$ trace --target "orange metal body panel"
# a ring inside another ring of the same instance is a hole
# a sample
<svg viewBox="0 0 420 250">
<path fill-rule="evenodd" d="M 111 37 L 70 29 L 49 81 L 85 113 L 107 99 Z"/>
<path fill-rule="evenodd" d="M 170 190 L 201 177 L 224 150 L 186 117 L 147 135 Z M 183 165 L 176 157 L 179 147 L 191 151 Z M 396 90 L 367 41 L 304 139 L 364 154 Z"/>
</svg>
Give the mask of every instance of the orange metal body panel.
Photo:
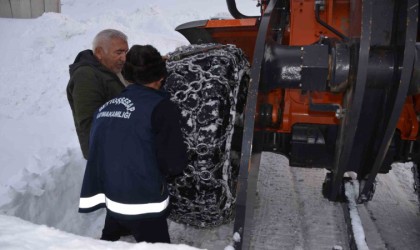
<svg viewBox="0 0 420 250">
<path fill-rule="evenodd" d="M 246 19 L 239 19 L 217 20 L 209 20 L 205 27 L 211 35 L 214 40 L 219 43 L 226 44 L 234 44 L 238 47 L 242 49 L 250 62 L 252 62 L 254 49 L 257 35 L 258 31 L 258 23 L 256 18 L 248 18 Z"/>
<path fill-rule="evenodd" d="M 290 6 L 291 15 L 290 26 L 290 45 L 308 45 L 317 42 L 321 36 L 336 37 L 333 33 L 316 22 L 314 7 L 314 0 L 292 0 Z M 344 34 L 349 34 L 349 24 L 350 2 L 349 0 L 341 0 L 339 1 L 326 1 L 326 6 L 325 11 L 321 11 L 320 18 L 334 28 Z"/>
<path fill-rule="evenodd" d="M 290 133 L 294 124 L 302 123 L 315 124 L 338 124 L 339 122 L 334 112 L 315 112 L 309 110 L 309 93 L 303 94 L 301 90 L 293 89 L 285 89 L 284 99 L 282 108 L 283 112 L 283 119 L 279 127 L 276 128 L 277 132 Z M 292 46 L 307 45 L 313 44 L 319 40 L 320 36 L 336 37 L 334 34 L 316 22 L 313 0 L 293 0 L 290 5 L 291 17 L 289 28 L 290 32 L 288 44 Z M 349 22 L 350 4 L 348 0 L 346 1 L 327 1 L 327 6 L 320 16 L 327 23 L 344 34 L 348 33 Z M 342 101 L 342 95 L 326 92 L 311 92 L 312 103 L 322 103 L 337 104 L 341 105 Z M 276 92 L 269 92 L 267 100 L 274 99 L 269 95 L 274 95 Z"/>
<path fill-rule="evenodd" d="M 292 90 L 286 90 L 284 105 L 284 109 L 283 122 L 280 128 L 279 132 L 291 132 L 291 129 L 294 124 L 302 123 L 313 124 L 338 124 L 339 121 L 336 117 L 334 112 L 317 112 L 309 110 L 309 93 L 302 95 L 301 90 L 290 89 Z M 312 103 L 341 103 L 342 95 L 333 94 L 324 92 L 311 92 Z"/>
<path fill-rule="evenodd" d="M 315 124 L 338 124 L 341 122 L 336 117 L 334 112 L 314 112 L 309 110 L 309 97 L 307 93 L 303 94 L 301 90 L 295 89 L 276 89 L 258 97 L 264 99 L 265 103 L 272 104 L 273 108 L 272 117 L 272 125 L 268 130 L 284 133 L 290 133 L 294 124 L 302 123 Z M 321 36 L 326 36 L 332 38 L 337 36 L 316 21 L 314 6 L 314 0 L 290 0 L 290 22 L 284 34 L 282 43 L 287 45 L 294 46 L 309 45 L 318 41 Z M 205 28 L 208 30 L 215 41 L 224 44 L 234 44 L 243 50 L 252 63 L 254 49 L 258 30 L 258 20 L 255 18 L 248 19 L 218 20 L 209 20 Z M 320 14 L 320 18 L 334 28 L 344 34 L 350 37 L 360 37 L 360 11 L 353 11 L 354 16 L 350 16 L 350 0 L 326 1 L 326 7 Z M 419 127 L 416 114 L 420 114 L 420 95 L 412 97 L 407 97 L 404 107 L 397 126 L 403 140 L 416 140 L 417 138 Z M 342 104 L 342 95 L 326 92 L 313 92 L 311 95 L 313 103 L 319 103 Z M 354 1 L 353 8 L 360 9 L 360 5 L 358 1 Z"/>
<path fill-rule="evenodd" d="M 290 89 L 285 90 L 283 105 L 283 118 L 281 124 L 276 130 L 285 133 L 291 132 L 292 125 L 300 123 L 319 124 L 339 124 L 340 120 L 336 118 L 335 113 L 329 112 L 311 112 L 309 109 L 309 98 L 308 94 L 302 95 L 300 90 Z M 316 22 L 313 0 L 293 0 L 291 3 L 291 13 L 289 45 L 308 45 L 317 42 L 321 36 L 336 37 L 334 34 Z M 340 0 L 336 1 L 328 1 L 325 10 L 321 12 L 320 17 L 332 27 L 344 34 L 349 35 L 350 21 L 349 23 L 350 4 L 350 0 Z M 412 97 L 407 97 L 405 104 L 396 128 L 401 131 L 401 138 L 404 140 L 416 140 L 419 127 Z M 312 96 L 313 103 L 329 103 L 342 104 L 342 95 L 324 92 L 314 92 Z M 360 23 L 359 26 L 351 30 L 351 36 L 358 37 L 360 33 Z M 266 99 L 269 101 L 276 99 L 270 95 L 277 95 L 276 91 L 271 91 Z M 279 114 L 273 108 L 273 117 L 275 117 L 274 113 Z M 420 103 L 417 111 L 419 114 L 420 108 Z M 352 22 L 353 25 L 358 22 Z"/>
<path fill-rule="evenodd" d="M 264 100 L 262 103 L 268 103 L 273 106 L 272 115 L 272 123 L 268 130 L 284 133 L 290 133 L 294 124 L 338 124 L 339 121 L 334 112 L 327 112 L 311 111 L 309 108 L 309 92 L 303 94 L 301 90 L 297 89 L 274 89 L 265 95 L 261 95 L 258 97 Z M 342 94 L 335 94 L 324 92 L 310 92 L 311 97 L 313 104 L 330 103 L 341 104 L 342 98 Z M 259 105 L 256 109 L 259 110 Z"/>
<path fill-rule="evenodd" d="M 402 111 L 400 117 L 398 121 L 397 127 L 401 133 L 401 139 L 406 140 L 416 140 L 417 138 L 418 133 L 419 129 L 419 124 L 418 124 L 416 112 L 414 108 L 414 102 L 413 97 L 407 97 L 407 98 Z"/>
</svg>

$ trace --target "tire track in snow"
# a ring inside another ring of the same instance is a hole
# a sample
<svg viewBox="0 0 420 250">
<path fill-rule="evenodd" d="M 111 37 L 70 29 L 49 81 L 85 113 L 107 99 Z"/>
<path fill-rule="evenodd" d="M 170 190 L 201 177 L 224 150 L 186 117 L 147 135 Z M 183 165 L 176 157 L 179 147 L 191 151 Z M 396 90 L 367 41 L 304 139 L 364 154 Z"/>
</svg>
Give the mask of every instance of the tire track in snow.
<svg viewBox="0 0 420 250">
<path fill-rule="evenodd" d="M 379 232 L 386 245 L 387 249 L 395 250 L 399 249 L 412 250 L 419 249 L 420 243 L 420 218 L 419 207 L 417 197 L 413 190 L 412 182 L 413 176 L 403 176 L 411 172 L 406 168 L 410 168 L 409 166 L 397 165 L 387 174 L 379 174 L 377 178 L 378 181 L 373 199 L 365 205 Z"/>
<path fill-rule="evenodd" d="M 297 211 L 299 211 L 299 206 L 297 194 L 293 184 L 293 177 L 288 166 L 288 160 L 284 157 L 279 155 L 263 152 L 257 188 L 258 193 L 257 198 L 258 203 L 254 213 L 254 227 L 252 231 L 251 249 L 276 249 L 302 249 L 303 243 L 303 238 L 300 217 Z"/>
<path fill-rule="evenodd" d="M 251 244 L 251 249 L 309 249 L 331 249 L 335 246 L 340 246 L 344 249 L 348 249 L 347 231 L 342 210 L 340 204 L 328 201 L 322 195 L 322 186 L 325 176 L 325 170 L 321 169 L 290 168 L 286 157 L 276 154 L 264 152 L 262 156 L 258 185 L 258 205 L 255 211 L 255 222 Z"/>
<path fill-rule="evenodd" d="M 322 196 L 322 185 L 325 175 L 325 169 L 316 169 L 294 168 L 289 166 L 287 158 L 277 154 L 264 152 L 262 156 L 257 189 L 258 193 L 254 218 L 254 229 L 252 230 L 251 249 L 300 250 L 331 249 L 335 246 L 341 246 L 344 250 L 348 249 L 347 231 L 341 203 L 330 202 Z M 373 200 L 365 205 L 388 249 L 417 249 L 420 244 L 420 219 L 417 198 L 412 189 L 412 176 L 408 176 L 410 171 L 395 168 L 390 174 L 377 176 L 379 180 Z M 196 229 L 171 222 L 170 226 L 171 236 L 175 243 L 182 243 L 211 250 L 222 249 L 230 243 L 233 226 L 233 222 L 214 229 Z"/>
<path fill-rule="evenodd" d="M 322 184 L 325 178 L 326 171 L 323 169 L 297 168 L 291 168 L 292 171 L 300 205 L 300 209 L 299 213 L 302 218 L 302 225 L 304 237 L 304 249 L 312 250 L 313 249 L 331 249 L 335 246 L 341 246 L 343 250 L 348 248 L 347 228 L 345 223 L 344 216 L 341 204 L 328 201 L 322 194 Z"/>
</svg>

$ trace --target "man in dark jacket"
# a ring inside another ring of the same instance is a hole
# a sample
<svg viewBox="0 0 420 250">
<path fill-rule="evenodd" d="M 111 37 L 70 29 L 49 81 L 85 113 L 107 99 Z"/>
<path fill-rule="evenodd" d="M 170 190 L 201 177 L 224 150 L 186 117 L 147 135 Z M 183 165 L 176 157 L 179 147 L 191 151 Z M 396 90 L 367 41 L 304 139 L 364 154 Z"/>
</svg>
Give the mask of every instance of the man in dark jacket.
<svg viewBox="0 0 420 250">
<path fill-rule="evenodd" d="M 107 209 L 108 217 L 104 227 L 102 239 L 114 241 L 120 238 L 119 232 L 127 230 L 139 241 L 170 243 L 167 220 L 169 201 L 169 194 L 165 176 L 181 174 L 187 163 L 186 145 L 183 139 L 180 126 L 180 111 L 176 105 L 169 100 L 168 93 L 159 90 L 166 73 L 166 66 L 159 52 L 153 47 L 149 45 L 144 46 L 134 45 L 127 54 L 127 61 L 124 67 L 123 74 L 128 81 L 135 83 L 130 85 L 117 97 L 107 102 L 95 113 L 90 140 L 89 154 L 81 194 L 79 212 L 90 212 L 103 207 Z"/>
<path fill-rule="evenodd" d="M 100 31 L 93 40 L 93 50 L 84 50 L 78 54 L 73 64 L 70 65 L 70 79 L 67 88 L 67 96 L 73 115 L 76 130 L 84 158 L 87 159 L 88 154 L 89 138 L 93 114 L 100 106 L 120 93 L 125 88 L 124 81 L 121 75 L 121 71 L 126 59 L 126 54 L 128 50 L 127 36 L 119 31 L 111 29 Z"/>
</svg>

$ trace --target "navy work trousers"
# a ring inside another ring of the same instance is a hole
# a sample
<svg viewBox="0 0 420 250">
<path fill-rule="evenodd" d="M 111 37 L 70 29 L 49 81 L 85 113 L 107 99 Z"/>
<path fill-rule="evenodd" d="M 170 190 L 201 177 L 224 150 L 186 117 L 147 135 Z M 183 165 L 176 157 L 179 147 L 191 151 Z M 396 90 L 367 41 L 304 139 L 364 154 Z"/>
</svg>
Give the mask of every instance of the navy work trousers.
<svg viewBox="0 0 420 250">
<path fill-rule="evenodd" d="M 165 216 L 155 218 L 151 218 L 134 220 L 119 220 L 114 218 L 107 213 L 101 239 L 109 241 L 115 241 L 119 240 L 121 236 L 125 236 L 130 235 L 134 236 L 137 242 L 162 243 L 170 243 L 170 239 L 169 234 L 167 221 Z"/>
</svg>

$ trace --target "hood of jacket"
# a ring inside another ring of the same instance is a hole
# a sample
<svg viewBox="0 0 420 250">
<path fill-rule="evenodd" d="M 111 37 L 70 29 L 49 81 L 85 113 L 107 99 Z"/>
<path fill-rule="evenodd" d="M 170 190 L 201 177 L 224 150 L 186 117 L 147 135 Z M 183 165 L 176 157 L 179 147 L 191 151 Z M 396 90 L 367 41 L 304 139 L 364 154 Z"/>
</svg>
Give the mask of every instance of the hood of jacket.
<svg viewBox="0 0 420 250">
<path fill-rule="evenodd" d="M 74 64 L 69 65 L 69 72 L 71 77 L 72 75 L 76 69 L 82 66 L 86 66 L 90 65 L 96 68 L 100 68 L 101 69 L 106 70 L 94 55 L 92 50 L 88 49 L 88 50 L 81 51 L 76 57 L 74 62 L 72 63 Z"/>
</svg>

